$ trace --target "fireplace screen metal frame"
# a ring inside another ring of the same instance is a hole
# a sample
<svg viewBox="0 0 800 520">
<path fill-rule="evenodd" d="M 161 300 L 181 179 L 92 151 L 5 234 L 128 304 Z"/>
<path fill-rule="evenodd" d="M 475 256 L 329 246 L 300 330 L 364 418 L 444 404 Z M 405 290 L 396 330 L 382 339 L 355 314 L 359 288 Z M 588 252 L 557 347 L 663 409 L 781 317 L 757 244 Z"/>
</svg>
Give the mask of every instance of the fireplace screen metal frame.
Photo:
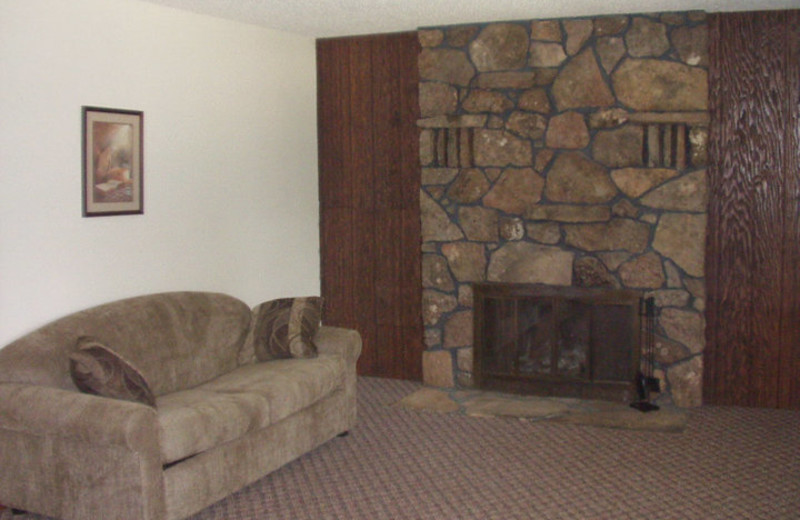
<svg viewBox="0 0 800 520">
<path fill-rule="evenodd" d="M 640 293 L 632 290 L 565 287 L 534 284 L 513 284 L 490 282 L 474 284 L 474 377 L 477 388 L 527 394 L 630 402 L 635 396 L 635 380 L 640 361 Z"/>
</svg>

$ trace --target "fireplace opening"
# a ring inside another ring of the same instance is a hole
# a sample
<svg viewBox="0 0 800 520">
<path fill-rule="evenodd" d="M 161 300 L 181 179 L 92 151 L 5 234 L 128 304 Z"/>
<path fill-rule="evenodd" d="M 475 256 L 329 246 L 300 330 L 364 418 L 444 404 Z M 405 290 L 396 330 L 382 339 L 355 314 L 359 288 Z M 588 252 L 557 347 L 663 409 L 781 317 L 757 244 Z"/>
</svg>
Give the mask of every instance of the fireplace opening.
<svg viewBox="0 0 800 520">
<path fill-rule="evenodd" d="M 474 299 L 475 381 L 478 388 L 525 394 L 631 402 L 636 397 L 636 380 L 640 359 L 640 312 L 641 294 L 632 290 L 565 287 L 530 284 L 480 283 L 473 286 Z"/>
</svg>

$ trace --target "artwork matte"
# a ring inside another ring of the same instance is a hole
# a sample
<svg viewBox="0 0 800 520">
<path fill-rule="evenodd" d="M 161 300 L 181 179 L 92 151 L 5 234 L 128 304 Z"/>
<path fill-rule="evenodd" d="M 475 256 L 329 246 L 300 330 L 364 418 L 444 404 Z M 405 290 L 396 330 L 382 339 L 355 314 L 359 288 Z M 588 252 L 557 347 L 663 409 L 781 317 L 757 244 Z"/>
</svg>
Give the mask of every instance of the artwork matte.
<svg viewBox="0 0 800 520">
<path fill-rule="evenodd" d="M 133 214 L 143 214 L 143 112 L 84 106 L 82 111 L 83 119 L 83 217 L 95 216 Z"/>
</svg>

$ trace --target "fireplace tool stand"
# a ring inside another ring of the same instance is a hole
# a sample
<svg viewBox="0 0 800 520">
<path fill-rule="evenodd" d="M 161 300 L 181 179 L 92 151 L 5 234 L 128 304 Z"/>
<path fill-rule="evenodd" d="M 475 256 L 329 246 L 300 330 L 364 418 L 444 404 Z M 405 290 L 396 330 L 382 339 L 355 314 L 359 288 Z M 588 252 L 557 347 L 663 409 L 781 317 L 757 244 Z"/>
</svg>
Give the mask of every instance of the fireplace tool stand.
<svg viewBox="0 0 800 520">
<path fill-rule="evenodd" d="M 660 407 L 650 402 L 650 393 L 660 391 L 660 380 L 654 376 L 655 352 L 655 305 L 653 297 L 641 299 L 640 308 L 643 326 L 642 335 L 644 361 L 637 372 L 635 381 L 637 394 L 637 400 L 629 405 L 642 412 L 658 411 Z"/>
</svg>

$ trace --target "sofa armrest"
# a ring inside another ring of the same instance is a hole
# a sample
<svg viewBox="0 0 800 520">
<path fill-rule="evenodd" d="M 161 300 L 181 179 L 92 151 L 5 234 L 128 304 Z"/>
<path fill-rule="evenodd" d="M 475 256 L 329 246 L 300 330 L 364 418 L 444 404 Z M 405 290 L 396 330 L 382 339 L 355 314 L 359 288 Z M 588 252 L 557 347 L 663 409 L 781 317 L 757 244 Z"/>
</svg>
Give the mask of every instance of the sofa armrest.
<svg viewBox="0 0 800 520">
<path fill-rule="evenodd" d="M 158 448 L 158 434 L 157 415 L 155 409 L 144 404 L 107 398 L 45 386 L 10 383 L 1 383 L 0 388 L 0 428 L 40 436 L 54 436 L 71 438 L 93 444 L 122 446 L 134 451 L 139 451 Z"/>
<path fill-rule="evenodd" d="M 111 399 L 45 386 L 15 383 L 0 383 L 0 466 L 9 470 L 0 473 L 0 502 L 20 509 L 60 518 L 126 518 L 140 520 L 156 520 L 165 518 L 165 503 L 156 410 L 143 404 Z"/>
<path fill-rule="evenodd" d="M 356 330 L 329 326 L 321 326 L 314 338 L 314 342 L 319 353 L 340 355 L 350 364 L 355 364 L 361 354 L 362 346 L 362 340 L 360 335 Z"/>
</svg>

